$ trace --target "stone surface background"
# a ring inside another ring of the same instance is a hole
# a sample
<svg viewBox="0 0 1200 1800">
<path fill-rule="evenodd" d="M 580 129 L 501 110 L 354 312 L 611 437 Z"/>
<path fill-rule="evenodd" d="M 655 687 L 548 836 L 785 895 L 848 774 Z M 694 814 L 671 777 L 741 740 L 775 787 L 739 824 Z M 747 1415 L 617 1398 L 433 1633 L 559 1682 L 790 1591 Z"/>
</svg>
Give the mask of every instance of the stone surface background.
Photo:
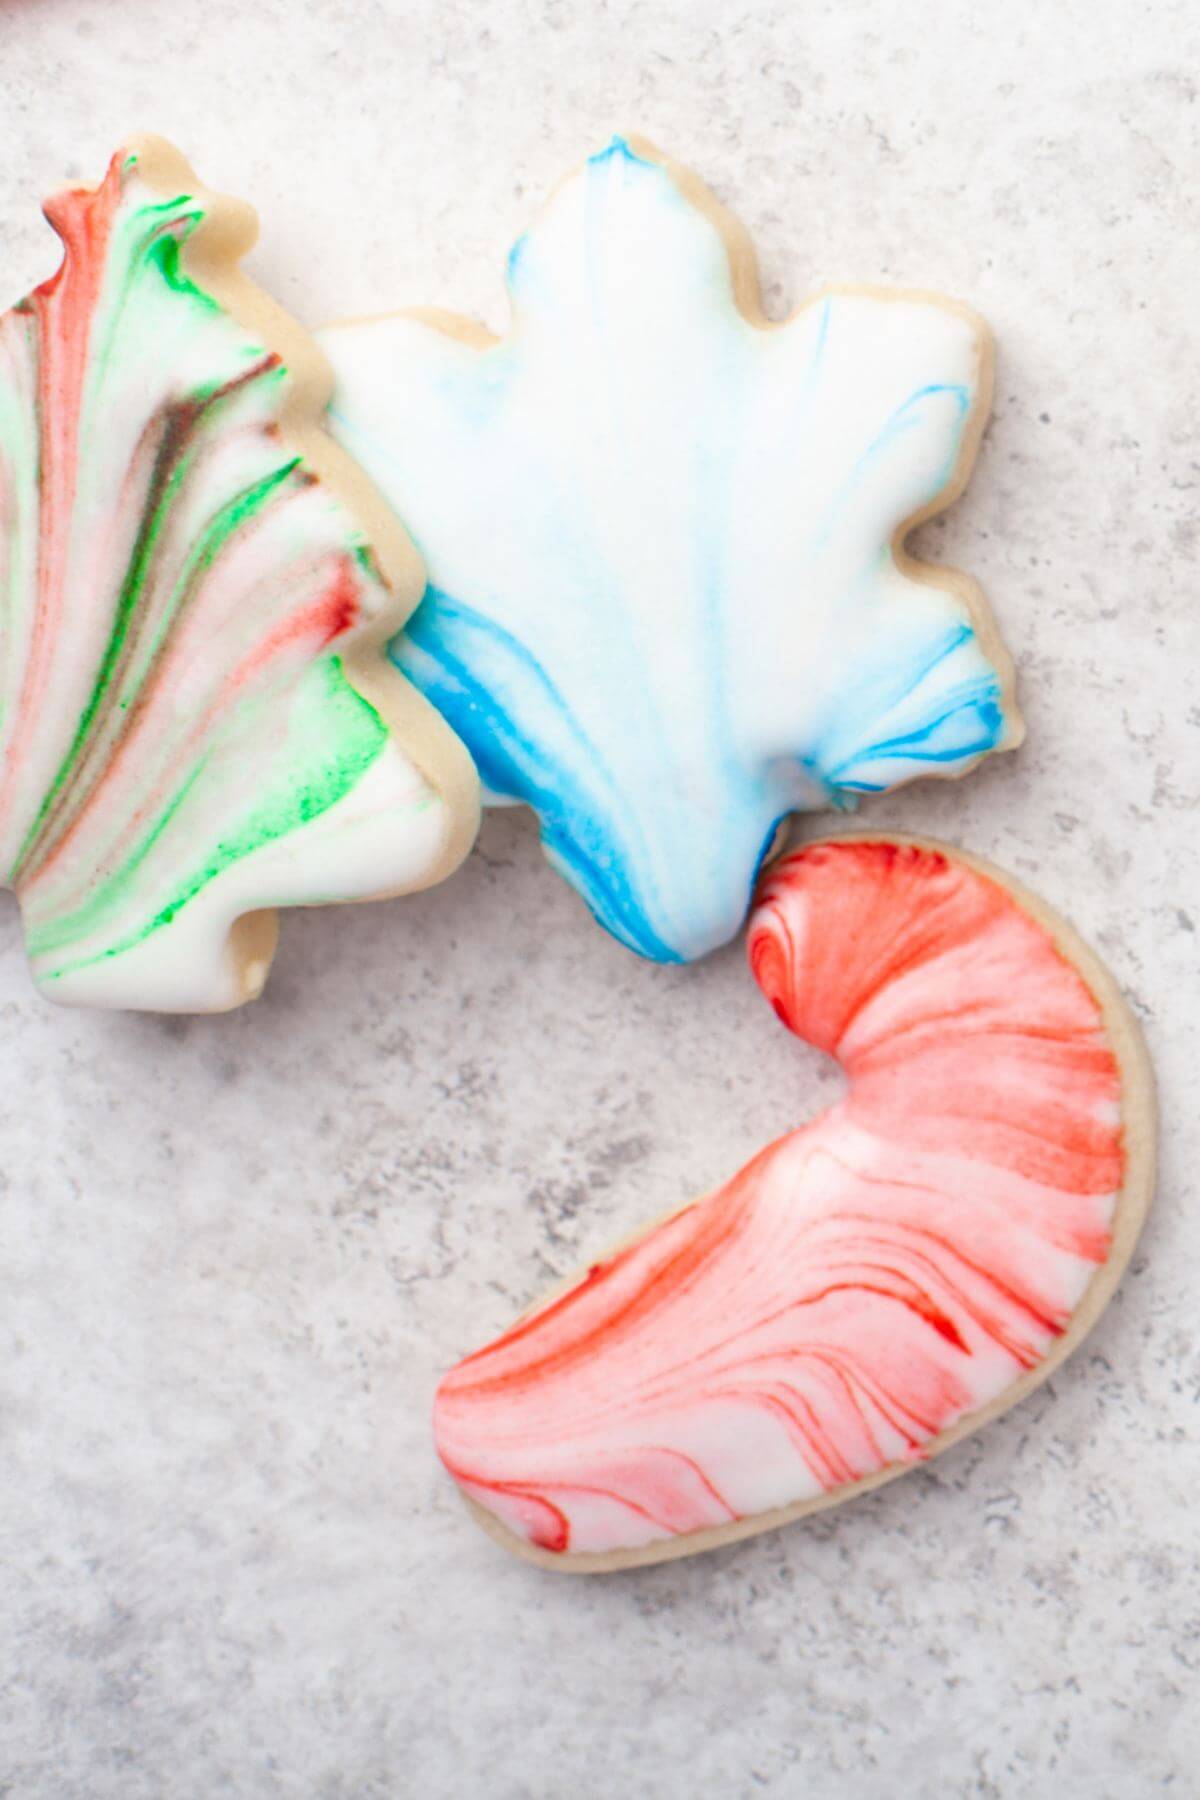
<svg viewBox="0 0 1200 1800">
<path fill-rule="evenodd" d="M 772 310 L 831 278 L 929 285 L 969 298 L 991 319 L 1001 346 L 995 415 L 969 495 L 921 544 L 981 575 L 1019 663 L 1030 741 L 959 786 L 928 784 L 868 808 L 867 822 L 943 834 L 1001 862 L 1070 914 L 1126 984 L 1159 1066 L 1164 1120 L 1160 1198 L 1130 1276 L 1095 1336 L 1048 1389 L 936 1465 L 819 1521 L 692 1562 L 585 1584 L 513 1564 L 472 1528 L 434 1461 L 426 1421 L 436 1374 L 544 1286 L 638 1222 L 715 1180 L 834 1092 L 832 1072 L 780 1035 L 734 949 L 690 971 L 646 968 L 601 936 L 542 860 L 527 819 L 498 816 L 455 881 L 421 900 L 288 918 L 267 998 L 234 1017 L 182 1021 L 60 1013 L 32 995 L 10 900 L 0 910 L 0 1392 L 0 1793 L 30 1800 L 236 1795 L 375 1800 L 400 1796 L 797 1795 L 849 1800 L 1045 1795 L 1110 1800 L 1200 1793 L 1199 1030 L 1200 625 L 1197 608 L 1199 24 L 1191 0 L 1012 0 L 1003 8 L 877 0 L 323 0 L 0 0 L 0 288 L 15 299 L 56 260 L 37 203 L 60 177 L 94 178 L 131 128 L 157 128 L 181 142 L 208 181 L 254 199 L 265 225 L 251 268 L 304 320 L 432 301 L 503 320 L 503 252 L 551 183 L 617 128 L 641 129 L 700 170 L 755 232 Z"/>
</svg>

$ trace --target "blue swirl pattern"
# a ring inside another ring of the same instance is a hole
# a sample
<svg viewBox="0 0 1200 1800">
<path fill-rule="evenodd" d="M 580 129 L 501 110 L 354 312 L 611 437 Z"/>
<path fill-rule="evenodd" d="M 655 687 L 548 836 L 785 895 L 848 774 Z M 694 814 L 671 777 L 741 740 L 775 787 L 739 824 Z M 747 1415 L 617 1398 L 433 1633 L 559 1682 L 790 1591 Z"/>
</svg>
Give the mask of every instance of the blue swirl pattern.
<svg viewBox="0 0 1200 1800">
<path fill-rule="evenodd" d="M 1003 670 L 980 642 L 965 580 L 924 580 L 897 563 L 893 543 L 902 522 L 932 503 L 953 478 L 981 381 L 981 328 L 967 313 L 927 298 L 850 290 L 825 294 L 780 328 L 751 324 L 737 308 L 724 235 L 660 162 L 618 139 L 566 184 L 508 258 L 512 327 L 502 341 L 401 315 L 331 329 L 323 335 L 338 381 L 332 425 L 393 501 L 425 557 L 431 585 L 391 655 L 470 747 L 491 800 L 533 807 L 548 855 L 614 937 L 661 962 L 694 959 L 736 935 L 775 825 L 790 812 L 842 808 L 922 774 L 957 774 L 1016 734 Z"/>
</svg>

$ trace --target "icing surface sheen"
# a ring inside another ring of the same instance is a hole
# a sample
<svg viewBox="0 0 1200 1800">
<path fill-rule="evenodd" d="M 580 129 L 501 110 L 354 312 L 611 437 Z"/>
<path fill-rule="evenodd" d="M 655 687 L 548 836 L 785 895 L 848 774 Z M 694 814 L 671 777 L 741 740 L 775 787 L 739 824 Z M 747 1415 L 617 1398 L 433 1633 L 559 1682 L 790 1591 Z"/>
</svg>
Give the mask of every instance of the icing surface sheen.
<svg viewBox="0 0 1200 1800">
<path fill-rule="evenodd" d="M 1045 931 L 1003 886 L 926 847 L 865 842 L 817 845 L 786 858 L 765 881 L 749 932 L 754 976 L 788 1029 L 837 1058 L 850 1081 L 847 1096 L 815 1121 L 766 1148 L 724 1187 L 655 1227 L 448 1375 L 437 1397 L 439 1453 L 463 1489 L 519 1536 L 550 1551 L 620 1551 L 788 1506 L 921 1456 L 924 1446 L 966 1414 L 995 1401 L 1051 1349 L 1106 1254 L 1124 1163 L 1118 1068 L 1097 1000 Z"/>
<path fill-rule="evenodd" d="M 228 933 L 241 914 L 283 903 L 345 899 L 417 884 L 445 841 L 444 807 L 346 676 L 341 655 L 366 630 L 398 616 L 351 514 L 281 438 L 279 418 L 292 382 L 286 367 L 184 270 L 181 250 L 205 218 L 205 200 L 152 188 L 129 150 L 116 156 L 100 189 L 62 192 L 46 210 L 66 249 L 59 272 L 0 320 L 0 876 L 18 892 L 35 980 L 51 997 L 92 1004 L 209 1009 L 244 999 Z"/>
<path fill-rule="evenodd" d="M 402 315 L 332 327 L 321 336 L 337 377 L 332 426 L 392 500 L 425 557 L 431 585 L 392 654 L 469 744 L 491 800 L 526 802 L 538 812 L 546 851 L 610 932 L 656 960 L 693 959 L 733 937 L 742 924 L 759 861 L 778 821 L 790 811 L 841 806 L 926 773 L 959 774 L 1007 737 L 1003 678 L 982 645 L 962 595 L 901 571 L 891 551 L 893 533 L 951 483 L 980 386 L 983 349 L 978 321 L 934 300 L 866 292 L 828 293 L 776 329 L 751 323 L 736 306 L 729 253 L 718 226 L 685 196 L 668 170 L 617 140 L 566 183 L 508 259 L 512 325 L 503 341 Z"/>
</svg>

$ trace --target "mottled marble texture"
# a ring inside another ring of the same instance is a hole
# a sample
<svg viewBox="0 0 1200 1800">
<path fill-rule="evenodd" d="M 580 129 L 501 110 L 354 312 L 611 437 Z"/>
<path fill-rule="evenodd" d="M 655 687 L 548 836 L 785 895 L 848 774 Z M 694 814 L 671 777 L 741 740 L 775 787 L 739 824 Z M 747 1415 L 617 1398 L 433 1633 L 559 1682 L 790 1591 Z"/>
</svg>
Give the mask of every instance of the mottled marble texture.
<svg viewBox="0 0 1200 1800">
<path fill-rule="evenodd" d="M 427 1412 L 436 1375 L 547 1282 L 654 1211 L 730 1172 L 753 1147 L 829 1097 L 831 1073 L 780 1034 L 733 950 L 690 970 L 648 968 L 606 939 L 543 863 L 529 822 L 494 816 L 470 865 L 444 891 L 387 906 L 289 918 L 266 999 L 233 1017 L 186 1022 L 59 1013 L 32 996 L 11 902 L 0 911 L 2 1237 L 0 1791 L 24 1800 L 240 1795 L 392 1800 L 394 1796 L 792 1795 L 849 1800 L 1054 1795 L 1119 1800 L 1193 1792 L 1200 1759 L 1200 1357 L 1198 699 L 1196 247 L 1200 36 L 1189 0 L 1013 0 L 1000 17 L 951 4 L 731 4 L 729 0 L 344 0 L 309 9 L 225 0 L 0 0 L 0 289 L 14 298 L 50 267 L 52 243 L 33 202 L 52 176 L 98 176 L 114 143 L 138 126 L 175 136 L 207 179 L 253 196 L 267 223 L 252 269 L 306 320 L 429 298 L 497 319 L 501 254 L 552 180 L 619 126 L 641 128 L 699 168 L 755 232 L 774 308 L 829 277 L 930 283 L 975 302 L 1000 338 L 997 413 L 968 496 L 920 547 L 957 558 L 983 578 L 1019 663 L 1030 742 L 955 788 L 928 784 L 869 808 L 869 821 L 944 834 L 1000 861 L 1071 913 L 1127 985 L 1159 1066 L 1165 1122 L 1160 1199 L 1128 1281 L 1085 1351 L 1028 1404 L 933 1467 L 830 1517 L 696 1561 L 583 1585 L 510 1563 L 470 1526 L 432 1458 Z"/>
</svg>

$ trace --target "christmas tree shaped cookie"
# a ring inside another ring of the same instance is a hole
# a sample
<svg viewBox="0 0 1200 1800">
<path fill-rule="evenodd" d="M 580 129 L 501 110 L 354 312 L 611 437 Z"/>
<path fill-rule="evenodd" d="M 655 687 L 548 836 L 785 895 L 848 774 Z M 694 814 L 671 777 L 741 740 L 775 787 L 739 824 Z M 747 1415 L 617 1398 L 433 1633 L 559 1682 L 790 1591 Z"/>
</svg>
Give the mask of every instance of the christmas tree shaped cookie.
<svg viewBox="0 0 1200 1800">
<path fill-rule="evenodd" d="M 66 249 L 60 271 L 0 320 L 0 868 L 19 898 L 29 958 L 40 989 L 65 1002 L 175 1010 L 227 1008 L 259 992 L 274 950 L 276 906 L 356 899 L 424 887 L 448 873 L 469 846 L 476 817 L 475 772 L 454 733 L 388 663 L 382 649 L 420 597 L 424 574 L 408 540 L 367 480 L 319 428 L 330 381 L 321 357 L 302 332 L 237 270 L 256 233 L 251 209 L 206 191 L 171 146 L 146 138 L 121 149 L 99 188 L 61 192 L 46 210 Z"/>
<path fill-rule="evenodd" d="M 690 960 L 726 941 L 741 927 L 757 868 L 783 816 L 798 810 L 840 807 L 923 774 L 960 775 L 988 751 L 1019 741 L 1008 662 L 974 582 L 957 572 L 920 565 L 903 548 L 907 530 L 952 499 L 966 479 L 986 414 L 990 384 L 988 334 L 974 314 L 931 295 L 867 289 L 828 290 L 779 327 L 762 317 L 750 243 L 696 179 L 642 143 L 619 139 L 568 180 L 508 259 L 512 325 L 502 340 L 448 315 L 396 315 L 330 328 L 322 338 L 336 373 L 333 427 L 394 502 L 427 562 L 430 590 L 392 654 L 469 743 L 490 797 L 535 808 L 547 852 L 611 932 L 647 957 Z"/>
</svg>

